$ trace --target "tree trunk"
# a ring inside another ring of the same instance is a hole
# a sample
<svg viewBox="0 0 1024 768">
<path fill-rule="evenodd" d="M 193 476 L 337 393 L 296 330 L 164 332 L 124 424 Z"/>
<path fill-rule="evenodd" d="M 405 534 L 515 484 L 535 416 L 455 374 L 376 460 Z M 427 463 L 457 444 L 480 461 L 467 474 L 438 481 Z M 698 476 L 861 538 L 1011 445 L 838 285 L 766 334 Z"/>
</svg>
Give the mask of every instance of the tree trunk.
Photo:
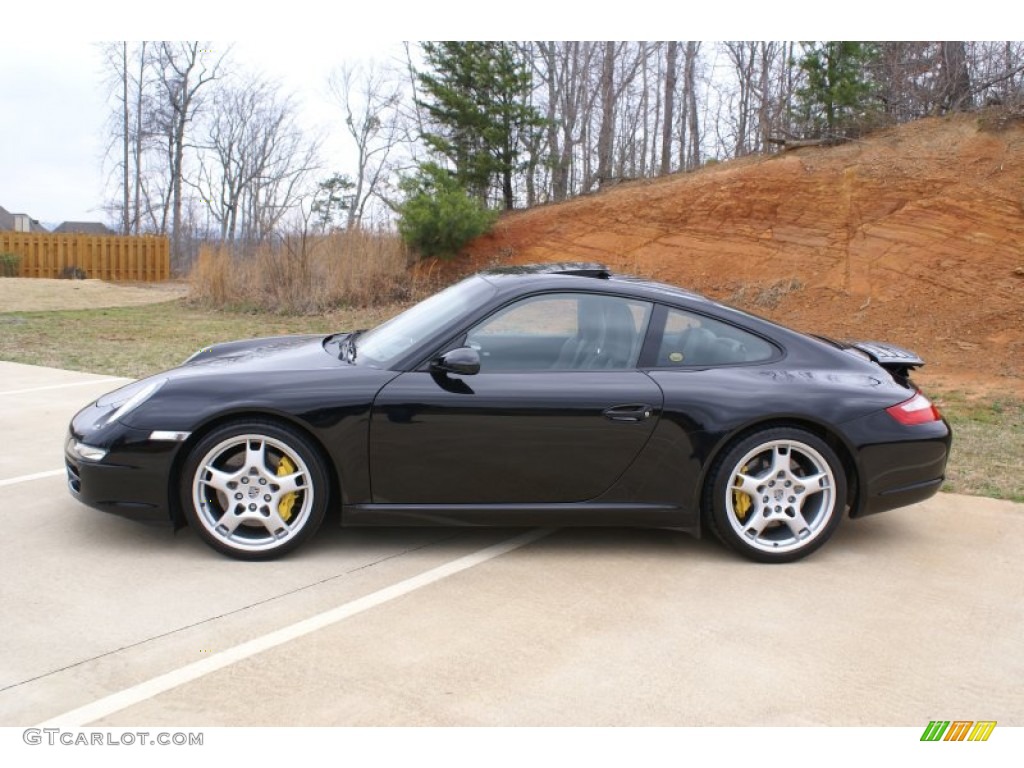
<svg viewBox="0 0 1024 768">
<path fill-rule="evenodd" d="M 129 164 L 130 142 L 130 113 L 128 97 L 128 52 L 127 41 L 122 41 L 122 93 L 123 121 L 122 125 L 123 151 L 122 162 L 123 166 L 123 204 L 120 229 L 122 234 L 127 235 L 130 231 L 130 171 Z"/>
<path fill-rule="evenodd" d="M 141 228 L 141 214 L 140 207 L 142 179 L 142 172 L 141 161 L 143 149 L 143 104 L 145 84 L 146 54 L 146 41 L 142 41 L 139 57 L 138 81 L 136 85 L 135 102 L 135 134 L 133 142 L 134 166 L 134 202 L 133 225 L 134 234 L 139 236 Z"/>
<path fill-rule="evenodd" d="M 637 150 L 634 143 L 631 162 L 631 175 L 638 175 L 642 177 L 647 176 L 647 154 L 649 135 L 648 115 L 649 111 L 648 52 L 646 43 L 642 43 L 641 54 L 642 58 L 641 71 L 641 95 L 637 109 L 641 127 L 640 146 L 639 151 L 640 157 L 639 168 L 636 168 L 636 160 Z"/>
<path fill-rule="evenodd" d="M 687 41 L 684 72 L 685 86 L 685 96 L 687 103 L 688 134 L 689 148 L 687 160 L 687 167 L 693 169 L 698 168 L 701 162 L 700 151 L 699 117 L 697 111 L 696 88 L 696 66 L 700 43 L 693 41 Z"/>
<path fill-rule="evenodd" d="M 171 252 L 173 260 L 180 266 L 181 253 L 182 191 L 182 184 L 185 122 L 181 118 L 175 128 L 173 154 L 171 169 L 172 175 L 172 229 Z"/>
<path fill-rule="evenodd" d="M 615 41 L 606 41 L 604 45 L 604 51 L 600 84 L 602 109 L 597 148 L 598 156 L 597 178 L 599 186 L 610 177 L 613 159 L 615 96 L 614 81 L 615 55 Z"/>
<path fill-rule="evenodd" d="M 674 116 L 674 100 L 676 85 L 676 77 L 678 41 L 672 41 L 668 43 L 664 92 L 664 116 L 661 155 L 660 174 L 665 175 L 671 172 L 671 151 L 672 131 Z"/>
<path fill-rule="evenodd" d="M 945 41 L 940 44 L 940 78 L 941 86 L 940 103 L 943 111 L 958 111 L 968 109 L 972 106 L 971 84 L 964 41 Z"/>
<path fill-rule="evenodd" d="M 561 152 L 559 129 L 564 127 L 567 117 L 563 114 L 561 127 L 557 119 L 557 109 L 562 93 L 556 54 L 558 43 L 539 41 L 538 46 L 544 61 L 547 96 L 547 108 L 546 113 L 548 140 L 551 162 L 551 187 L 553 200 L 557 202 L 566 199 L 568 183 L 568 169 Z"/>
<path fill-rule="evenodd" d="M 758 124 L 757 143 L 754 151 L 762 151 L 766 149 L 768 144 L 767 140 L 771 133 L 772 114 L 771 109 L 771 82 L 770 78 L 772 66 L 776 51 L 774 42 L 760 42 L 761 62 L 759 83 Z"/>
</svg>

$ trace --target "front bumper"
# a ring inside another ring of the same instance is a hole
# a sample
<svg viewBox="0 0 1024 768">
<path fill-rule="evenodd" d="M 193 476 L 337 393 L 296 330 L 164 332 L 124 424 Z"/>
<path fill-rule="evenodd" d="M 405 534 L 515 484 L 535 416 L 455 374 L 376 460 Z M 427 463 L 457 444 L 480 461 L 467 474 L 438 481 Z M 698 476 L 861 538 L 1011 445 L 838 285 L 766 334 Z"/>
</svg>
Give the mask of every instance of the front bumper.
<svg viewBox="0 0 1024 768">
<path fill-rule="evenodd" d="M 171 471 L 182 443 L 175 440 L 153 440 L 151 431 L 132 428 L 119 423 L 105 424 L 104 420 L 107 410 L 91 404 L 76 415 L 71 424 L 65 446 L 65 465 L 69 490 L 77 500 L 96 509 L 148 523 L 171 524 Z M 102 458 L 95 460 L 84 458 L 74 447 L 75 441 L 106 451 Z"/>
</svg>

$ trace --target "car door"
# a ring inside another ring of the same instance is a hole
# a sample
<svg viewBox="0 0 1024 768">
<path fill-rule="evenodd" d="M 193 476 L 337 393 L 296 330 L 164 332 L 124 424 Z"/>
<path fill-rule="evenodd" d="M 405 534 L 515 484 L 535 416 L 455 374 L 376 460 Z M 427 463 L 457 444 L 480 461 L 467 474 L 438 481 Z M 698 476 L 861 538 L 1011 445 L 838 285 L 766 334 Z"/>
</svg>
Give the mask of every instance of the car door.
<svg viewBox="0 0 1024 768">
<path fill-rule="evenodd" d="M 600 496 L 624 472 L 648 440 L 661 413 L 662 393 L 656 382 L 635 367 L 652 310 L 650 303 L 621 297 L 578 293 L 534 295 L 506 306 L 439 351 L 465 346 L 475 349 L 481 363 L 479 374 L 461 375 L 431 371 L 428 365 L 398 376 L 379 392 L 372 410 L 370 433 L 370 465 L 373 502 L 389 504 L 515 504 L 580 502 Z"/>
</svg>

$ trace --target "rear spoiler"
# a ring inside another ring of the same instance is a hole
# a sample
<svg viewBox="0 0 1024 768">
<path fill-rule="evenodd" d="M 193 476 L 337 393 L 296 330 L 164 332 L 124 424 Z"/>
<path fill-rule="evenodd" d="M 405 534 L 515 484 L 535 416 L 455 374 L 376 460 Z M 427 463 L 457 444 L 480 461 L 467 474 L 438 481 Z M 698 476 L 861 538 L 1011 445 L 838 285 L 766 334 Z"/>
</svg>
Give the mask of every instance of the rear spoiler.
<svg viewBox="0 0 1024 768">
<path fill-rule="evenodd" d="M 843 346 L 857 350 L 865 354 L 874 362 L 889 371 L 903 377 L 908 376 L 910 371 L 924 365 L 924 361 L 915 353 L 900 347 L 886 343 L 870 341 L 845 341 Z"/>
</svg>

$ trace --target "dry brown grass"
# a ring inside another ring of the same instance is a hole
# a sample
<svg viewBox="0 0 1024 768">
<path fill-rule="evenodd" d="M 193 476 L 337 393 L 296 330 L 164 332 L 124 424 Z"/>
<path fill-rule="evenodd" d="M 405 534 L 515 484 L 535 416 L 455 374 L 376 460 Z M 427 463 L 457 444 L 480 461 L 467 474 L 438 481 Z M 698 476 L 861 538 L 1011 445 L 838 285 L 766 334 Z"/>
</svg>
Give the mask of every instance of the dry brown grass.
<svg viewBox="0 0 1024 768">
<path fill-rule="evenodd" d="M 801 290 L 804 286 L 799 279 L 793 277 L 786 279 L 782 279 L 766 284 L 754 284 L 744 283 L 738 286 L 727 299 L 728 303 L 741 307 L 747 307 L 755 309 L 771 309 L 777 307 L 782 298 L 795 291 Z"/>
<path fill-rule="evenodd" d="M 90 309 L 166 302 L 183 297 L 187 291 L 187 287 L 178 283 L 109 283 L 97 279 L 77 280 L 14 277 L 0 279 L 0 313 L 58 310 Z"/>
<path fill-rule="evenodd" d="M 408 301 L 420 292 L 414 273 L 408 269 L 410 255 L 398 236 L 357 230 L 321 236 L 293 236 L 271 244 L 242 249 L 227 247 L 203 247 L 190 276 L 190 299 L 201 307 L 272 312 L 282 314 L 318 314 L 340 307 L 359 307 Z"/>
</svg>

